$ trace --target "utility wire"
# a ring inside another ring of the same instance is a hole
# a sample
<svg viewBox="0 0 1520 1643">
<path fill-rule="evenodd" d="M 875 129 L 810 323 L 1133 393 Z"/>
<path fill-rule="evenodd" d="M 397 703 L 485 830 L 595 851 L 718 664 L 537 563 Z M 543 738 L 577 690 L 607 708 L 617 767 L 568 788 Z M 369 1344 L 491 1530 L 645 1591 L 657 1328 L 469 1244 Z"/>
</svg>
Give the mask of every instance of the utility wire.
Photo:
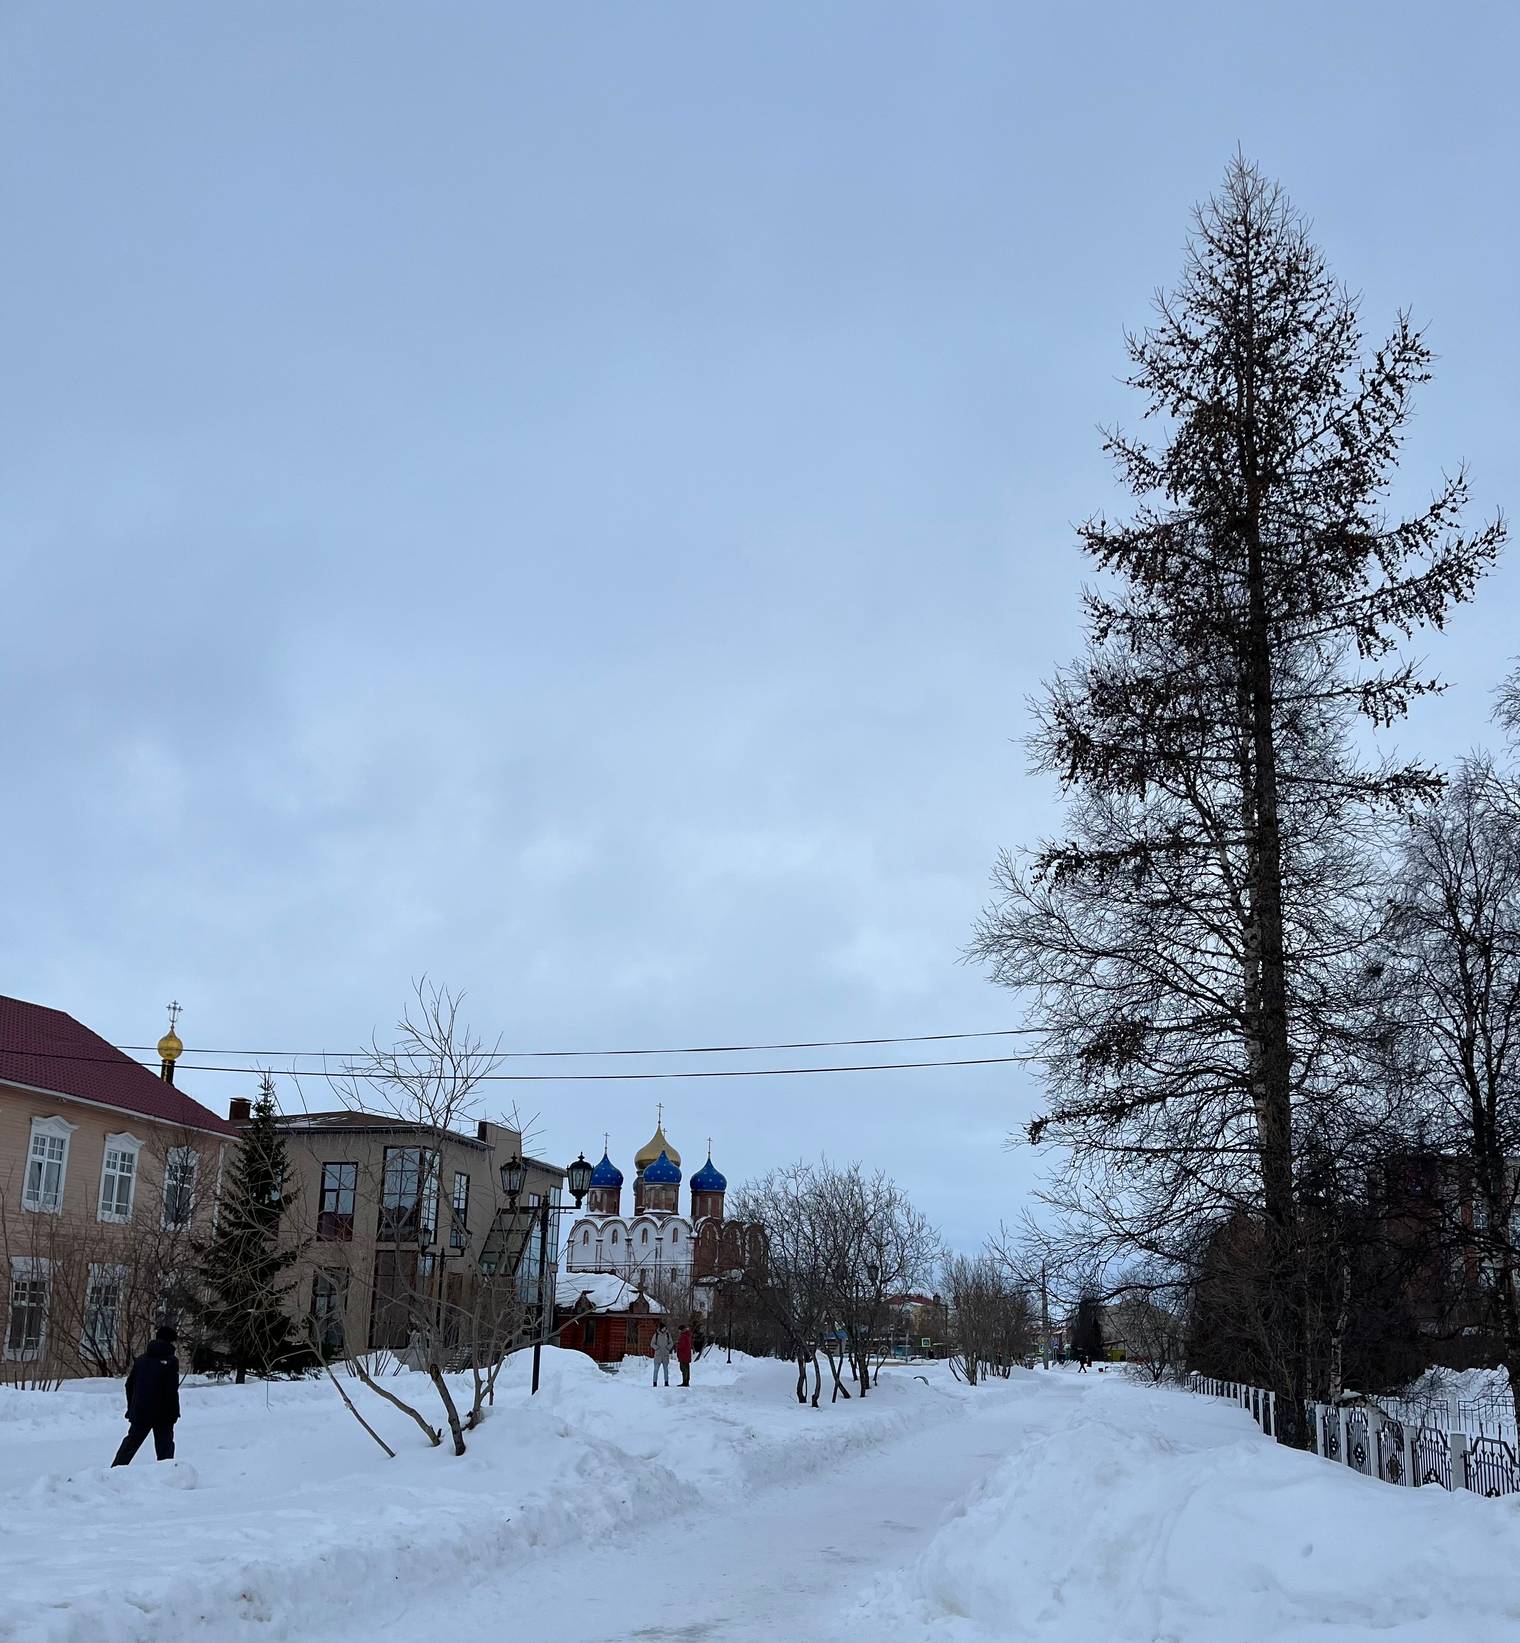
<svg viewBox="0 0 1520 1643">
<path fill-rule="evenodd" d="M 512 1051 L 481 1051 L 495 1059 L 591 1058 L 742 1053 L 841 1047 L 865 1047 L 896 1044 L 941 1042 L 1014 1036 L 1037 1032 L 1043 1029 L 1024 1027 L 1009 1029 L 831 1040 L 642 1048 Z M 320 1058 L 338 1061 L 361 1058 L 372 1052 L 362 1049 L 353 1052 L 215 1048 L 201 1047 L 195 1053 L 235 1056 L 257 1056 L 290 1059 Z M 155 1053 L 157 1045 L 117 1045 L 122 1051 Z M 423 1052 L 399 1052 L 399 1059 L 424 1057 Z M 398 1053 L 386 1050 L 387 1055 Z"/>
<path fill-rule="evenodd" d="M 1049 1059 L 1041 1056 L 1020 1054 L 1007 1056 L 789 1068 L 730 1068 L 683 1071 L 586 1073 L 487 1073 L 476 1076 L 470 1082 L 587 1082 L 807 1076 L 843 1073 L 1037 1063 Z M 275 1068 L 206 1064 L 177 1061 L 175 1070 L 256 1076 Z M 117 1064 L 114 1058 L 55 1055 L 48 1060 L 78 1060 Z M 47 1052 L 0 1051 L 0 1057 L 10 1054 L 43 1055 Z M 362 1066 L 353 1070 L 360 1077 L 365 1076 Z M 147 1070 L 153 1070 L 150 1063 L 138 1063 Z M 303 1076 L 312 1076 L 309 1069 Z"/>
</svg>

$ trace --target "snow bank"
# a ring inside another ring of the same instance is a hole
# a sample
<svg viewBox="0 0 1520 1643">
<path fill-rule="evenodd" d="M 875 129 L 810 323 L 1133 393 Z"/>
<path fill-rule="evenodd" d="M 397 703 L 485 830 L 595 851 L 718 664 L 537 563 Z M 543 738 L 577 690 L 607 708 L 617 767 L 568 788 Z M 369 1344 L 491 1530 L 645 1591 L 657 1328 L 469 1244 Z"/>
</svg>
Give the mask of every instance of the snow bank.
<svg viewBox="0 0 1520 1643">
<path fill-rule="evenodd" d="M 5 1390 L 0 1400 L 0 1635 L 8 1643 L 168 1643 L 185 1637 L 309 1639 L 339 1612 L 353 1622 L 418 1584 L 472 1583 L 544 1550 L 605 1540 L 782 1477 L 817 1471 L 850 1451 L 961 1411 L 965 1401 L 952 1387 L 895 1379 L 867 1399 L 814 1412 L 793 1399 L 794 1368 L 762 1360 L 702 1361 L 690 1389 L 650 1387 L 643 1359 L 610 1376 L 577 1352 L 550 1350 L 539 1397 L 528 1397 L 526 1354 L 505 1367 L 495 1406 L 461 1458 L 429 1449 L 414 1424 L 351 1380 L 344 1387 L 399 1455 L 389 1461 L 346 1411 L 326 1381 L 185 1388 L 176 1461 L 156 1464 L 149 1444 L 130 1468 L 111 1471 L 108 1462 L 125 1429 L 118 1383 L 78 1383 L 48 1394 Z M 435 1419 L 438 1402 L 422 1376 L 404 1375 L 386 1383 Z M 468 1399 L 468 1377 L 461 1377 L 455 1395 Z"/>
<path fill-rule="evenodd" d="M 894 1637 L 948 1643 L 1057 1638 L 1084 1643 L 1365 1643 L 1374 1638 L 1409 1643 L 1495 1643 L 1520 1635 L 1520 1586 L 1514 1572 L 1520 1547 L 1520 1497 L 1494 1502 L 1435 1488 L 1400 1490 L 1268 1442 L 1238 1408 L 1175 1391 L 1142 1389 L 1115 1376 L 1085 1383 L 1074 1397 L 1068 1376 L 1034 1377 L 1027 1421 L 1009 1456 L 943 1527 L 912 1566 L 885 1578 L 861 1600 L 862 1631 L 890 1626 Z"/>
</svg>

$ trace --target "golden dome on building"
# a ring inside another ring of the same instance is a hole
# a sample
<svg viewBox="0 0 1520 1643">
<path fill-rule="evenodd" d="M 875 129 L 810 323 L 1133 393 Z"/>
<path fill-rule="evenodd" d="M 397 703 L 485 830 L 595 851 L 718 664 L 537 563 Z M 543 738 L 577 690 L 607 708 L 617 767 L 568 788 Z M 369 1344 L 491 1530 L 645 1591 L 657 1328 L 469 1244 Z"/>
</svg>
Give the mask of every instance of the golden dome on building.
<svg viewBox="0 0 1520 1643">
<path fill-rule="evenodd" d="M 668 1157 L 671 1163 L 679 1167 L 681 1163 L 681 1154 L 665 1136 L 662 1121 L 657 1127 L 655 1134 L 635 1155 L 634 1161 L 637 1170 L 642 1171 L 658 1160 L 662 1152 Z"/>
<path fill-rule="evenodd" d="M 182 1055 L 184 1047 L 182 1041 L 172 1029 L 158 1041 L 157 1050 L 161 1060 L 169 1062 L 175 1061 Z"/>
</svg>

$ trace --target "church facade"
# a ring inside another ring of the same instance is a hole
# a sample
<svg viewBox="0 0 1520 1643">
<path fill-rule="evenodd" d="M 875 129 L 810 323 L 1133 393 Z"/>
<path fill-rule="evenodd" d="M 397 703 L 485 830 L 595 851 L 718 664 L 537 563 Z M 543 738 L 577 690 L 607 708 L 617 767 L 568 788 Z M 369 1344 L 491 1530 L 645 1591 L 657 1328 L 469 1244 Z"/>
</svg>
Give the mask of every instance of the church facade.
<svg viewBox="0 0 1520 1643">
<path fill-rule="evenodd" d="M 763 1261 L 763 1230 L 728 1220 L 725 1215 L 726 1180 L 712 1162 L 710 1144 L 706 1163 L 689 1179 L 689 1213 L 682 1213 L 680 1202 L 682 1182 L 681 1154 L 665 1135 L 662 1119 L 650 1140 L 635 1154 L 631 1214 L 623 1211 L 625 1179 L 606 1149 L 592 1176 L 585 1211 L 570 1227 L 564 1260 L 565 1273 L 612 1273 L 641 1289 L 654 1285 L 691 1286 L 695 1306 L 704 1311 L 717 1287 Z"/>
</svg>

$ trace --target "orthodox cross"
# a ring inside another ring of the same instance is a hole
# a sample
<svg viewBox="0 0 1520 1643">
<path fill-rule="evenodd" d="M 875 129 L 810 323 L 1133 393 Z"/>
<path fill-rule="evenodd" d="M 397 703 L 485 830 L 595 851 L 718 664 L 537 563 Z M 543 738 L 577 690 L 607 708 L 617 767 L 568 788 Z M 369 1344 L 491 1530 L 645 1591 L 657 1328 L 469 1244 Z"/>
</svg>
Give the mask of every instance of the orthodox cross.
<svg viewBox="0 0 1520 1643">
<path fill-rule="evenodd" d="M 169 1015 L 169 1022 L 171 1034 L 174 1030 L 179 1016 L 182 1012 L 182 1008 L 177 1001 L 172 1001 L 167 1007 Z"/>
</svg>

